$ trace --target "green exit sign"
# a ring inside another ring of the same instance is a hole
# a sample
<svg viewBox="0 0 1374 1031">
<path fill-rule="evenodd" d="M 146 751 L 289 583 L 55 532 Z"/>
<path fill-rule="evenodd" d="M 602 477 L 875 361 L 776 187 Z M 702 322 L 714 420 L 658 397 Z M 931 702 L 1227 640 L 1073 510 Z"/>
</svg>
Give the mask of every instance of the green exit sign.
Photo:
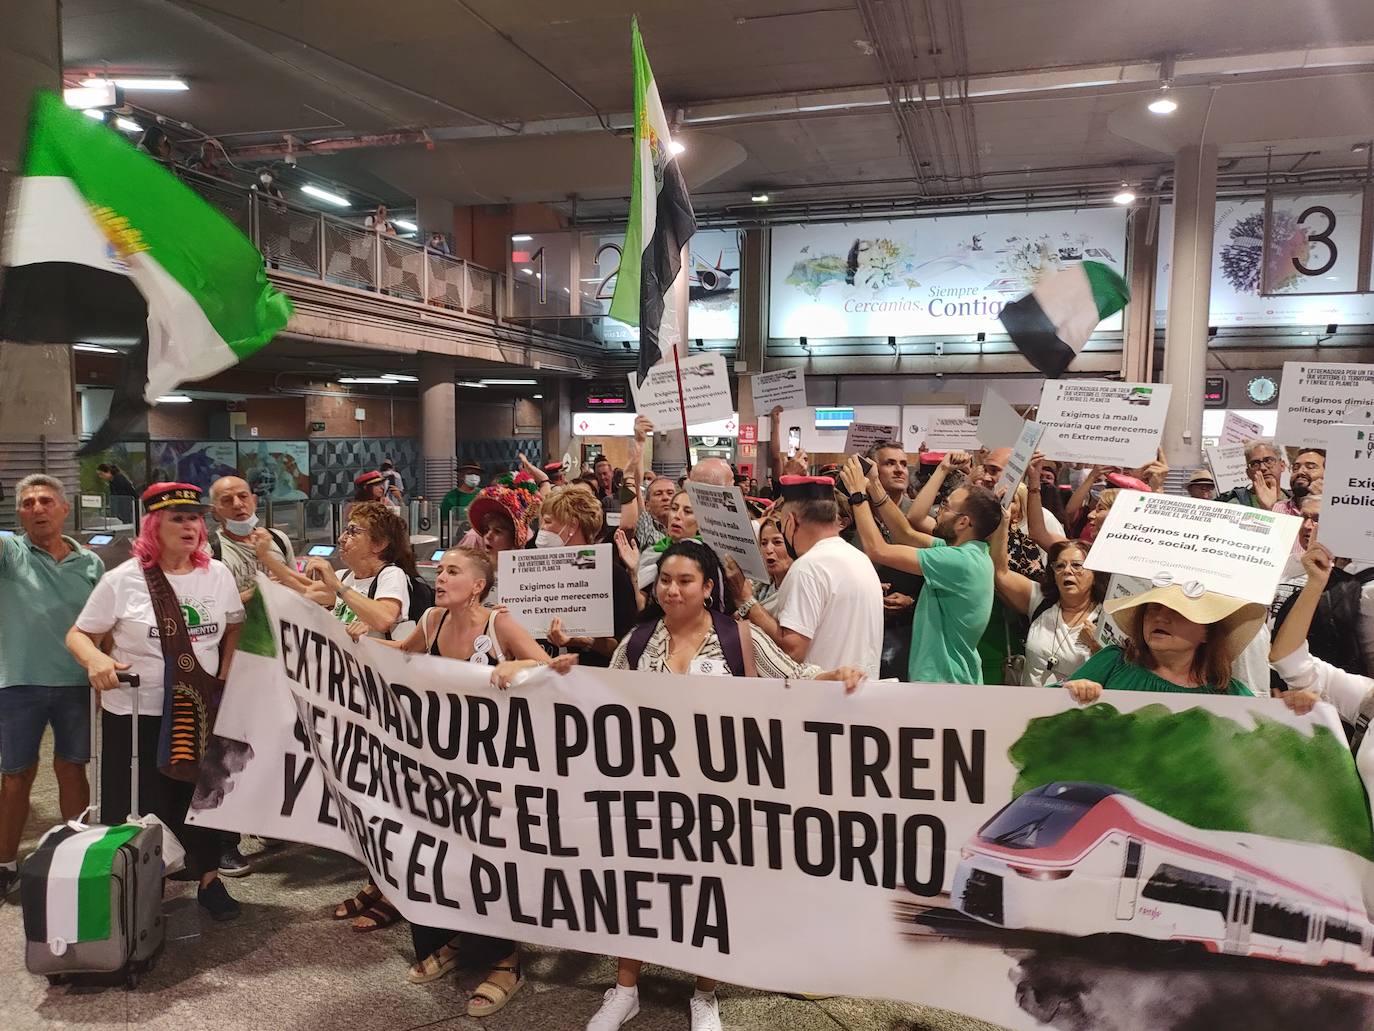
<svg viewBox="0 0 1374 1031">
<path fill-rule="evenodd" d="M 312 421 L 309 428 L 311 432 L 320 432 L 326 430 L 326 423 L 323 421 Z"/>
</svg>

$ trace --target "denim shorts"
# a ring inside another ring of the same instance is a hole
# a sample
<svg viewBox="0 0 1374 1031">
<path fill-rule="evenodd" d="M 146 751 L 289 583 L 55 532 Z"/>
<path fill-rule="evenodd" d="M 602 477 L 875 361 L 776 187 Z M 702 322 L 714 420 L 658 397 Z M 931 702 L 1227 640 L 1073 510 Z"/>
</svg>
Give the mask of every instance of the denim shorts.
<svg viewBox="0 0 1374 1031">
<path fill-rule="evenodd" d="M 32 685 L 15 685 L 0 689 L 0 773 L 17 774 L 37 764 L 45 725 L 52 724 L 55 756 L 71 763 L 84 764 L 90 760 L 90 687 L 84 686 L 53 687 Z"/>
</svg>

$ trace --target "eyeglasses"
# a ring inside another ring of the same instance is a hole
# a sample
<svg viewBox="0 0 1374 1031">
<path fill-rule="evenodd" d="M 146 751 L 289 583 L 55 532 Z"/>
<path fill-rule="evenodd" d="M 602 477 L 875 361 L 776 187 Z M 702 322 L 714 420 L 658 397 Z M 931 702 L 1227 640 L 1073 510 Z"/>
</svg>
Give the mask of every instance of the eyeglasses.
<svg viewBox="0 0 1374 1031">
<path fill-rule="evenodd" d="M 345 537 L 357 536 L 366 534 L 367 530 L 355 524 L 349 523 L 342 530 L 340 536 Z"/>
<path fill-rule="evenodd" d="M 1085 566 L 1084 562 L 1074 561 L 1055 562 L 1051 568 L 1056 573 L 1070 572 L 1074 573 L 1078 573 L 1084 570 Z"/>
<path fill-rule="evenodd" d="M 1279 464 L 1279 460 L 1273 456 L 1268 456 L 1263 458 L 1249 460 L 1247 463 L 1247 469 L 1264 468 L 1271 468 Z"/>
</svg>

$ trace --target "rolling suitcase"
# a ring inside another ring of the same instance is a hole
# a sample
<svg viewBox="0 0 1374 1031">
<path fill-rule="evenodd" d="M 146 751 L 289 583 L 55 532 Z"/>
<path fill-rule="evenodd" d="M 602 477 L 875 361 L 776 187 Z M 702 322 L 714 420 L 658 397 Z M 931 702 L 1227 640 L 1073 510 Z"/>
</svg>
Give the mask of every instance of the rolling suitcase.
<svg viewBox="0 0 1374 1031">
<path fill-rule="evenodd" d="M 26 968 L 33 974 L 47 976 L 51 984 L 73 981 L 105 984 L 123 982 L 127 988 L 135 987 L 141 974 L 151 968 L 164 939 L 163 896 L 163 829 L 160 824 L 139 825 L 138 764 L 138 676 L 121 672 L 118 679 L 134 688 L 131 778 L 131 812 L 126 823 L 113 826 L 86 826 L 74 821 L 52 828 L 20 867 L 20 889 L 26 944 Z M 92 716 L 92 740 L 96 735 L 96 714 Z"/>
</svg>

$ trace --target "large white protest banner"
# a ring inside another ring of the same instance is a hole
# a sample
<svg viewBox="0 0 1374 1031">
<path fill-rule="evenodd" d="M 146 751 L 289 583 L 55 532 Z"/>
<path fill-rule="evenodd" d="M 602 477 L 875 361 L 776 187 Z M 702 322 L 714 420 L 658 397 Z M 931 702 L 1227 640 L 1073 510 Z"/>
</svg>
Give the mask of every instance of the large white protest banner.
<svg viewBox="0 0 1374 1031">
<path fill-rule="evenodd" d="M 1245 444 L 1252 440 L 1258 439 L 1264 436 L 1264 429 L 1261 424 L 1243 417 L 1233 411 L 1226 411 L 1218 443 L 1222 445 L 1235 444 Z"/>
<path fill-rule="evenodd" d="M 1156 581 L 1170 580 L 1185 584 L 1199 584 L 1206 590 L 1268 605 L 1273 597 L 1302 521 L 1298 517 L 1241 506 L 1176 496 L 1123 490 L 1116 498 L 1089 553 L 1086 565 L 1091 569 L 1137 576 Z"/>
<path fill-rule="evenodd" d="M 1039 445 L 1045 428 L 1033 420 L 1022 420 L 1022 426 L 1018 433 L 1009 457 L 996 486 L 1004 510 L 1009 510 L 1015 498 L 1016 491 L 1025 475 L 1028 466 Z"/>
<path fill-rule="evenodd" d="M 935 418 L 948 419 L 964 419 L 968 416 L 965 408 L 957 405 L 907 405 L 902 407 L 902 437 L 905 448 L 909 453 L 917 454 L 931 447 L 927 439 L 931 422 Z"/>
<path fill-rule="evenodd" d="M 1374 1007 L 1360 981 L 1328 973 L 1330 963 L 1374 971 L 1366 944 L 1374 935 L 1364 886 L 1374 882 L 1374 834 L 1363 789 L 1331 708 L 1295 717 L 1278 700 L 1113 691 L 1083 710 L 1063 690 L 986 686 L 973 706 L 964 687 L 871 683 L 847 697 L 837 684 L 575 669 L 565 677 L 542 671 L 504 692 L 490 688 L 489 669 L 351 639 L 329 612 L 262 578 L 239 642 L 222 712 L 238 713 L 232 762 L 206 762 L 191 811 L 192 823 L 324 845 L 356 856 L 407 920 L 552 947 L 636 958 L 759 989 L 895 998 L 964 1012 L 1016 1031 L 1056 1026 L 1054 1013 L 1149 1012 L 1151 1031 L 1185 1031 L 1219 1010 L 1261 1030 L 1321 1025 L 1321 1014 L 1340 1013 L 1344 1026 L 1368 1026 Z M 1256 901 L 1251 914 L 1220 920 L 1214 894 L 1235 882 Z M 1324 940 L 1287 930 L 1297 921 L 1336 921 L 1346 932 Z"/>
<path fill-rule="evenodd" d="M 897 437 L 899 426 L 892 424 L 883 424 L 852 422 L 848 425 L 843 453 L 850 454 L 858 453 L 865 454 L 875 445 L 893 440 Z"/>
<path fill-rule="evenodd" d="M 1213 475 L 1218 495 L 1235 489 L 1252 487 L 1252 482 L 1248 475 L 1244 443 L 1234 443 L 1205 446 L 1205 453 Z"/>
<path fill-rule="evenodd" d="M 765 415 L 780 404 L 784 409 L 806 408 L 807 404 L 804 369 L 793 367 L 753 375 L 749 380 L 756 414 Z"/>
<path fill-rule="evenodd" d="M 1095 380 L 1072 379 L 1046 381 L 1036 420 L 1047 428 L 1041 446 L 1047 458 L 1057 461 L 1070 461 L 1129 469 L 1141 467 L 1154 459 L 1161 440 L 1171 392 L 1168 384 L 1115 383 Z"/>
<path fill-rule="evenodd" d="M 589 546 L 506 550 L 499 554 L 497 576 L 499 602 L 506 606 L 519 623 L 537 639 L 546 637 L 553 616 L 561 616 L 565 630 L 572 637 L 607 637 L 615 635 L 612 597 L 612 548 L 609 543 Z"/>
<path fill-rule="evenodd" d="M 1022 430 L 1024 419 L 997 391 L 989 387 L 985 392 L 978 417 L 977 436 L 983 447 L 991 449 L 1014 446 Z"/>
<path fill-rule="evenodd" d="M 708 353 L 681 359 L 681 402 L 677 372 L 673 362 L 661 363 L 652 367 L 642 387 L 637 384 L 637 373 L 631 372 L 628 377 L 637 412 L 649 418 L 659 427 L 670 430 L 682 424 L 682 406 L 686 406 L 686 421 L 688 426 L 730 419 L 734 411 L 725 359 L 720 353 Z"/>
<path fill-rule="evenodd" d="M 1338 557 L 1367 561 L 1374 560 L 1374 428 L 1338 424 L 1327 426 L 1327 455 L 1318 540 Z"/>
<path fill-rule="evenodd" d="M 702 540 L 711 546 L 719 555 L 732 557 L 747 577 L 759 582 L 769 583 L 769 577 L 760 552 L 748 509 L 738 487 L 719 487 L 689 481 L 686 485 Z"/>
<path fill-rule="evenodd" d="M 1281 379 L 1276 437 L 1278 443 L 1288 447 L 1325 445 L 1327 426 L 1338 423 L 1355 424 L 1374 420 L 1374 364 L 1350 364 L 1285 362 Z"/>
<path fill-rule="evenodd" d="M 926 444 L 929 449 L 937 451 L 963 450 L 972 453 L 978 451 L 981 445 L 978 435 L 978 425 L 977 420 L 964 414 L 946 416 L 936 415 L 932 417 L 926 431 Z"/>
</svg>

